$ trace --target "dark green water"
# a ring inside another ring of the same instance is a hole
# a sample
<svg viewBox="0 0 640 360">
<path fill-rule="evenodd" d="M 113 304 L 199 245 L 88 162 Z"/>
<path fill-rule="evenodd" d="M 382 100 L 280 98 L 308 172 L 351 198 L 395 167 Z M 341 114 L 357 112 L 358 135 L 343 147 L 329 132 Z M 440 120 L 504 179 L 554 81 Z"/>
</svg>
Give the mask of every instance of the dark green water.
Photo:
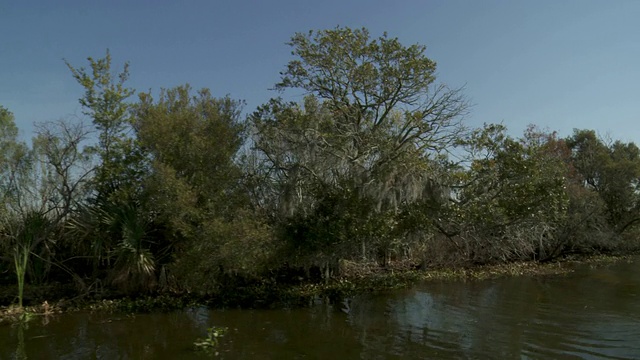
<svg viewBox="0 0 640 360">
<path fill-rule="evenodd" d="M 4 325 L 0 326 L 0 359 L 197 359 L 213 357 L 194 350 L 193 343 L 196 338 L 203 337 L 210 326 L 224 326 L 230 329 L 220 344 L 218 358 L 227 359 L 576 359 L 640 359 L 640 260 L 633 263 L 620 263 L 604 268 L 577 267 L 575 272 L 564 276 L 507 278 L 483 281 L 430 283 L 408 290 L 382 295 L 359 296 L 334 305 L 319 304 L 306 309 L 246 311 L 235 310 L 217 311 L 194 309 L 167 314 L 117 315 L 91 314 L 71 314 L 33 320 L 26 329 Z"/>
</svg>

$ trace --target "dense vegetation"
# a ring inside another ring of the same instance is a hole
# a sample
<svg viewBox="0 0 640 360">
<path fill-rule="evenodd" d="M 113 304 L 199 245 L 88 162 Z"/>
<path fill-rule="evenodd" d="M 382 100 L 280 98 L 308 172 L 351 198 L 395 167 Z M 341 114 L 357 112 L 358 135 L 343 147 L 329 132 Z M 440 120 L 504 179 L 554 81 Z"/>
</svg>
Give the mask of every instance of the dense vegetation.
<svg viewBox="0 0 640 360">
<path fill-rule="evenodd" d="M 39 124 L 31 146 L 19 140 L 12 112 L 0 106 L 0 259 L 0 283 L 33 284 L 73 284 L 76 294 L 129 293 L 179 291 L 210 294 L 248 283 L 287 283 L 324 281 L 357 264 L 384 267 L 399 263 L 416 268 L 506 263 L 525 260 L 548 261 L 568 254 L 625 251 L 636 247 L 640 220 L 640 151 L 635 144 L 603 139 L 592 130 L 577 130 L 566 139 L 533 126 L 516 139 L 499 123 L 476 129 L 466 127 L 463 120 L 469 109 L 462 91 L 435 82 L 436 65 L 419 45 L 406 46 L 386 35 L 373 39 L 366 29 L 337 28 L 294 35 L 290 42 L 293 56 L 275 87 L 282 94 L 305 95 L 300 103 L 274 98 L 244 118 L 243 101 L 213 97 L 208 89 L 195 91 L 187 85 L 162 90 L 156 97 L 127 88 L 128 67 L 114 72 L 109 51 L 102 59 L 89 58 L 89 69 L 66 64 L 84 91 L 80 101 L 89 124 L 69 119 Z"/>
</svg>

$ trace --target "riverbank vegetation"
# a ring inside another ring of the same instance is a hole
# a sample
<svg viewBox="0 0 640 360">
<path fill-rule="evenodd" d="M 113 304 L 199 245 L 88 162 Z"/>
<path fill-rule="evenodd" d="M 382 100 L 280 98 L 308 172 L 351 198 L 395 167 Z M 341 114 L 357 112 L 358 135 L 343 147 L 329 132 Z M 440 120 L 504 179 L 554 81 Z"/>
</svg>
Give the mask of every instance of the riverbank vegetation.
<svg viewBox="0 0 640 360">
<path fill-rule="evenodd" d="M 385 34 L 374 39 L 366 29 L 339 28 L 295 34 L 290 41 L 292 59 L 285 67 L 275 88 L 279 95 L 256 109 L 244 109 L 242 100 L 214 97 L 209 89 L 195 90 L 186 85 L 144 94 L 127 87 L 129 67 L 115 71 L 109 51 L 102 59 L 89 58 L 88 69 L 65 63 L 84 92 L 79 99 L 86 121 L 64 120 L 39 124 L 31 145 L 21 141 L 11 111 L 0 106 L 0 245 L 0 285 L 17 284 L 16 296 L 0 305 L 16 302 L 22 307 L 24 286 L 55 288 L 56 298 L 100 298 L 183 295 L 214 299 L 240 297 L 246 288 L 262 289 L 267 302 L 273 289 L 310 289 L 317 285 L 345 284 L 350 275 L 382 280 L 377 274 L 404 272 L 409 277 L 430 269 L 465 269 L 481 266 L 507 266 L 523 262 L 547 263 L 570 255 L 623 254 L 638 250 L 640 226 L 640 151 L 635 144 L 603 138 L 593 130 L 577 129 L 567 137 L 531 125 L 521 136 L 510 135 L 503 124 L 489 124 L 473 129 L 463 122 L 470 109 L 462 89 L 453 89 L 435 80 L 436 63 L 427 57 L 424 45 L 405 45 Z M 24 296 L 27 304 L 39 297 Z"/>
</svg>

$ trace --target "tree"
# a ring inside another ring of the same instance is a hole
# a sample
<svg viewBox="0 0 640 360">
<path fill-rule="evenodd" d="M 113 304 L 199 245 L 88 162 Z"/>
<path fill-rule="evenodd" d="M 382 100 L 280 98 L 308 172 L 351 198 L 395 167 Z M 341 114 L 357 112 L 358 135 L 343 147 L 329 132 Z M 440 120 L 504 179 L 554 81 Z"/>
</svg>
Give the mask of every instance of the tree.
<svg viewBox="0 0 640 360">
<path fill-rule="evenodd" d="M 120 197 L 126 201 L 135 197 L 136 185 L 144 172 L 144 164 L 142 156 L 137 150 L 135 139 L 131 137 L 131 126 L 129 116 L 130 104 L 125 101 L 136 91 L 124 86 L 129 77 L 129 64 L 125 63 L 123 71 L 116 75 L 112 73 L 111 67 L 112 59 L 108 49 L 105 57 L 96 60 L 89 56 L 90 71 L 82 67 L 75 68 L 68 61 L 64 61 L 76 80 L 85 90 L 84 96 L 79 99 L 84 114 L 90 117 L 98 132 L 98 145 L 94 148 L 100 159 L 100 163 L 96 170 L 95 179 L 96 200 L 101 201 L 108 200 L 114 197 Z"/>
<path fill-rule="evenodd" d="M 140 101 L 134 108 L 135 129 L 141 148 L 148 154 L 150 161 L 150 175 L 145 181 L 144 199 L 155 229 L 154 234 L 158 243 L 164 239 L 165 248 L 172 248 L 175 262 L 171 268 L 182 280 L 185 285 L 208 290 L 219 282 L 222 276 L 229 274 L 243 275 L 255 273 L 268 258 L 270 230 L 250 208 L 242 185 L 242 172 L 236 161 L 236 155 L 244 142 L 245 126 L 239 118 L 243 103 L 227 97 L 215 99 L 207 88 L 193 94 L 190 86 L 184 85 L 162 91 L 156 101 L 149 93 L 140 93 Z"/>
<path fill-rule="evenodd" d="M 251 116 L 254 129 L 253 144 L 267 191 L 260 191 L 267 199 L 258 203 L 274 203 L 271 213 L 283 223 L 294 217 L 304 222 L 307 217 L 317 217 L 322 206 L 335 206 L 329 212 L 342 210 L 356 213 L 335 215 L 359 220 L 350 229 L 358 229 L 356 233 L 327 231 L 333 238 L 358 243 L 364 257 L 371 252 L 365 244 L 385 237 L 384 232 L 393 234 L 394 222 L 393 217 L 403 205 L 420 199 L 433 188 L 434 165 L 464 130 L 461 122 L 468 106 L 460 91 L 434 84 L 436 64 L 425 56 L 425 47 L 418 45 L 404 46 L 396 39 L 385 35 L 373 40 L 366 29 L 338 28 L 294 35 L 289 44 L 295 59 L 289 62 L 276 89 L 283 91 L 288 89 L 301 90 L 306 94 L 304 104 L 287 103 L 281 99 L 273 99 Z M 355 201 L 359 206 L 340 206 Z"/>
<path fill-rule="evenodd" d="M 32 153 L 28 147 L 24 142 L 18 140 L 18 130 L 15 124 L 13 114 L 6 108 L 0 106 L 0 199 L 4 205 L 0 209 L 0 216 L 12 216 L 22 212 L 25 208 L 24 203 L 29 201 L 23 191 L 25 187 L 25 182 L 28 182 L 33 163 Z"/>
<path fill-rule="evenodd" d="M 113 74 L 111 68 L 112 60 L 108 49 L 105 57 L 100 59 L 88 58 L 90 69 L 76 68 L 66 61 L 67 66 L 76 80 L 85 90 L 84 96 L 79 99 L 84 114 L 90 117 L 98 133 L 98 144 L 88 150 L 97 154 L 99 159 L 93 179 L 91 202 L 79 210 L 71 221 L 71 227 L 75 235 L 80 241 L 81 248 L 93 255 L 93 276 L 96 281 L 100 270 L 106 271 L 114 283 L 124 284 L 126 280 L 133 279 L 133 284 L 126 284 L 130 291 L 151 282 L 155 268 L 150 254 L 147 250 L 147 223 L 143 216 L 140 195 L 142 190 L 141 185 L 147 171 L 146 159 L 133 136 L 130 115 L 131 105 L 125 101 L 134 94 L 134 90 L 124 86 L 129 77 L 128 62 L 119 74 Z"/>
<path fill-rule="evenodd" d="M 372 40 L 367 29 L 353 30 L 346 28 L 338 28 L 331 30 L 311 31 L 307 34 L 296 33 L 289 44 L 296 59 L 289 62 L 276 89 L 283 90 L 290 88 L 300 89 L 325 101 L 342 133 L 349 136 L 354 148 L 344 149 L 346 153 L 352 152 L 355 160 L 362 156 L 372 155 L 359 145 L 363 135 L 376 135 L 376 130 L 387 132 L 394 141 L 391 155 L 411 146 L 419 150 L 441 150 L 452 142 L 460 131 L 459 117 L 466 112 L 466 102 L 458 90 L 450 90 L 444 85 L 434 86 L 436 63 L 424 55 L 427 47 L 419 45 L 404 46 L 395 38 L 388 38 L 387 34 Z M 394 116 L 398 110 L 403 112 L 399 120 Z"/>
<path fill-rule="evenodd" d="M 551 249 L 556 247 L 556 235 L 565 223 L 568 201 L 565 188 L 567 168 L 555 133 L 548 134 L 531 126 L 520 139 L 514 139 L 506 135 L 506 128 L 499 125 L 487 125 L 482 129 L 476 130 L 464 143 L 472 157 L 468 167 L 461 168 L 451 184 L 451 198 L 447 205 L 439 208 L 431 216 L 438 231 L 449 239 L 460 253 L 473 262 L 502 262 L 546 258 Z"/>
<path fill-rule="evenodd" d="M 242 103 L 228 98 L 217 99 L 212 97 L 208 89 L 204 89 L 192 96 L 190 87 L 186 85 L 162 91 L 156 103 L 150 94 L 140 94 L 140 101 L 135 108 L 135 121 L 136 133 L 142 149 L 149 154 L 151 163 L 151 175 L 147 182 L 149 202 L 160 216 L 170 216 L 171 220 L 164 218 L 175 229 L 185 229 L 187 218 L 198 221 L 209 216 L 222 216 L 233 208 L 233 202 L 229 201 L 241 175 L 240 169 L 234 162 L 235 156 L 243 142 L 244 125 L 239 120 Z"/>
<path fill-rule="evenodd" d="M 60 120 L 53 122 L 36 124 L 36 136 L 29 152 L 30 164 L 18 184 L 19 204 L 19 217 L 10 221 L 9 233 L 14 240 L 29 239 L 29 246 L 25 248 L 31 256 L 26 269 L 32 283 L 42 283 L 46 280 L 53 265 L 69 274 L 73 275 L 63 264 L 63 259 L 56 256 L 71 256 L 68 251 L 74 242 L 64 235 L 66 221 L 78 211 L 86 201 L 91 191 L 90 187 L 94 166 L 91 160 L 92 156 L 81 148 L 90 133 L 81 123 Z"/>
<path fill-rule="evenodd" d="M 89 141 L 90 131 L 82 122 L 75 123 L 68 121 L 61 120 L 59 121 L 37 124 L 36 135 L 33 141 L 34 152 L 41 166 L 39 171 L 41 186 L 47 189 L 43 191 L 46 201 L 45 205 L 47 213 L 51 213 L 54 218 L 53 222 L 57 223 L 78 211 L 90 196 L 92 180 L 96 165 L 93 160 L 93 152 L 91 148 L 83 147 Z"/>
<path fill-rule="evenodd" d="M 593 130 L 574 130 L 573 136 L 565 140 L 572 152 L 572 163 L 586 188 L 596 192 L 605 205 L 607 221 L 615 233 L 621 234 L 628 230 L 640 221 L 640 198 L 638 194 L 640 183 L 640 149 L 633 143 L 624 143 L 619 140 L 607 145 Z"/>
<path fill-rule="evenodd" d="M 17 139 L 18 130 L 15 124 L 13 114 L 7 109 L 0 105 L 0 200 L 4 204 L 0 210 L 0 247 L 2 251 L 0 255 L 3 260 L 13 261 L 18 287 L 18 299 L 20 309 L 23 304 L 23 292 L 25 281 L 25 276 L 29 262 L 31 249 L 39 239 L 35 239 L 29 231 L 28 220 L 30 213 L 27 208 L 29 199 L 22 193 L 29 181 L 29 177 L 32 165 L 32 153 L 25 144 Z"/>
</svg>

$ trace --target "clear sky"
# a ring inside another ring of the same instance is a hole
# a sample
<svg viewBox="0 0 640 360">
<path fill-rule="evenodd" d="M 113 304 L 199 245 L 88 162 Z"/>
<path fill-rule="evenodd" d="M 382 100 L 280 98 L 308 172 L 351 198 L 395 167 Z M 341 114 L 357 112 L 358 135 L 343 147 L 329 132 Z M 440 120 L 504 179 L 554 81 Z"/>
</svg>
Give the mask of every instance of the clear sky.
<svg viewBox="0 0 640 360">
<path fill-rule="evenodd" d="M 279 1 L 253 0 L 211 1 L 64 0 L 20 1 L 0 0 L 0 104 L 13 112 L 24 137 L 31 137 L 34 122 L 58 119 L 81 114 L 77 99 L 84 93 L 63 63 L 64 58 L 76 66 L 87 66 L 87 56 L 101 58 L 108 47 L 118 68 L 127 60 L 131 65 L 130 86 L 142 92 L 189 83 L 195 88 L 209 87 L 215 95 L 247 100 L 246 113 L 278 94 L 270 90 L 291 57 L 286 41 L 296 32 L 340 26 L 367 27 L 375 37 L 386 31 L 406 45 L 417 43 L 427 45 L 427 56 L 438 63 L 438 81 L 454 87 L 466 86 L 465 94 L 474 105 L 468 118 L 468 125 L 477 126 L 485 122 L 502 122 L 517 136 L 530 122 L 569 136 L 573 128 L 590 128 L 616 139 L 640 142 L 640 0 L 438 0 L 365 0 Z"/>
</svg>

